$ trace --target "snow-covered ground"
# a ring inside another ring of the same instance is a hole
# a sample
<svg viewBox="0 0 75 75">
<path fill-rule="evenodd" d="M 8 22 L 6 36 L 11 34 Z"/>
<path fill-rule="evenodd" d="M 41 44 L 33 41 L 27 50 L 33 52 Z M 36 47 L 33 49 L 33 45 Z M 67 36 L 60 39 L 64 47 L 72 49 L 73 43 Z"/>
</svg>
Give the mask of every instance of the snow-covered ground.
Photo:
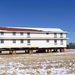
<svg viewBox="0 0 75 75">
<path fill-rule="evenodd" d="M 61 60 L 53 61 L 55 60 L 49 61 L 47 60 L 43 62 L 37 62 L 37 65 L 36 63 L 28 65 L 28 66 L 22 63 L 18 62 L 10 62 L 7 64 L 0 64 L 0 75 L 75 75 L 75 71 L 74 73 L 75 69 L 75 60 L 74 60 L 71 62 L 70 60 L 66 61 Z"/>
<path fill-rule="evenodd" d="M 51 54 L 53 53 L 49 54 L 36 54 L 28 55 L 30 54 L 24 55 L 13 55 L 9 56 L 11 55 L 1 56 L 0 58 L 1 62 L 0 60 L 0 75 L 75 75 L 75 54 L 73 54 L 74 52 L 69 53 L 71 52 L 68 52 L 64 53 L 59 53 L 61 54 L 57 53 Z M 55 59 L 53 58 L 54 56 L 55 58 Z M 73 59 L 72 57 L 73 55 Z"/>
</svg>

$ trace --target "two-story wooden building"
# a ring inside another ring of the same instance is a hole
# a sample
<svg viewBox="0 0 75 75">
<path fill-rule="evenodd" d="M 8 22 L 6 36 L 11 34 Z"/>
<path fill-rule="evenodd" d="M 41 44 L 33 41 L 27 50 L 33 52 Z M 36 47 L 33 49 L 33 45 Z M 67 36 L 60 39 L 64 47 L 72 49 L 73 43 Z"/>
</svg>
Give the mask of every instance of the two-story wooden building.
<svg viewBox="0 0 75 75">
<path fill-rule="evenodd" d="M 63 52 L 61 51 L 65 51 L 66 47 L 66 39 L 67 41 L 66 34 L 69 33 L 58 28 L 27 28 L 13 27 L 0 27 L 0 52 L 3 52 L 1 51 L 7 50 L 11 53 L 16 53 L 17 50 L 25 50 L 25 52 L 33 53 L 34 50 L 45 50 L 47 52 L 58 51 Z"/>
</svg>

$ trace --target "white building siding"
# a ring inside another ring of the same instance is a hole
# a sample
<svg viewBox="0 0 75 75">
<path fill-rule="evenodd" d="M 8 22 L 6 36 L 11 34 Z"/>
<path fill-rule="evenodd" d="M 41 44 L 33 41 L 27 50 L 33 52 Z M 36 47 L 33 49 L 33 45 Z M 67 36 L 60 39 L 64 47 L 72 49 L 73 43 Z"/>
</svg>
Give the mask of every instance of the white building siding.
<svg viewBox="0 0 75 75">
<path fill-rule="evenodd" d="M 61 37 L 61 33 L 58 33 L 56 34 L 57 38 L 66 38 L 66 34 L 62 33 L 62 35 Z"/>
<path fill-rule="evenodd" d="M 63 40 L 63 45 L 61 45 L 61 41 L 59 40 L 57 40 L 57 44 L 55 44 L 54 40 L 49 40 L 49 42 L 46 41 L 48 40 L 30 40 L 30 43 L 27 43 L 28 40 L 24 40 L 22 44 L 21 41 L 22 40 L 16 40 L 15 44 L 14 42 L 13 44 L 13 40 L 4 40 L 4 43 L 0 43 L 0 48 L 3 47 L 45 47 L 43 48 L 55 47 L 55 48 L 58 47 L 66 47 L 66 40 Z"/>
<path fill-rule="evenodd" d="M 0 37 L 27 37 L 27 33 L 23 33 L 23 35 L 22 35 L 19 33 L 15 33 L 15 35 L 13 35 L 13 32 L 7 33 L 6 31 L 2 36 L 0 33 Z"/>
<path fill-rule="evenodd" d="M 30 35 L 29 36 L 34 38 L 37 37 L 50 38 L 55 38 L 55 34 L 53 33 L 51 34 L 50 32 L 49 34 L 43 33 L 30 33 Z M 23 35 L 19 34 L 21 33 L 15 33 L 17 34 L 13 35 L 13 32 L 9 32 L 11 33 L 4 33 L 2 36 L 0 33 L 0 37 L 23 37 L 27 38 L 28 37 L 27 33 L 23 33 Z M 57 33 L 59 34 L 56 34 L 56 38 L 61 38 L 61 34 Z M 62 38 L 66 38 L 66 34 L 62 34 Z"/>
<path fill-rule="evenodd" d="M 54 34 L 48 34 L 45 33 L 41 34 L 30 34 L 30 37 L 48 37 L 53 38 L 54 36 Z"/>
<path fill-rule="evenodd" d="M 48 40 L 32 40 L 31 43 L 32 46 L 43 47 L 48 47 L 46 48 L 51 47 L 56 47 L 54 48 L 59 47 L 66 47 L 66 41 L 64 39 L 63 44 L 62 46 L 60 40 L 57 40 L 57 44 L 55 46 L 54 40 L 49 40 L 49 42 L 46 41 Z"/>
<path fill-rule="evenodd" d="M 7 48 L 14 47 L 23 47 L 27 46 L 27 41 L 25 39 L 23 44 L 22 42 L 21 44 L 21 40 L 16 40 L 16 43 L 13 43 L 13 40 L 4 40 L 4 43 L 0 43 L 0 48 L 3 47 L 9 47 Z"/>
</svg>

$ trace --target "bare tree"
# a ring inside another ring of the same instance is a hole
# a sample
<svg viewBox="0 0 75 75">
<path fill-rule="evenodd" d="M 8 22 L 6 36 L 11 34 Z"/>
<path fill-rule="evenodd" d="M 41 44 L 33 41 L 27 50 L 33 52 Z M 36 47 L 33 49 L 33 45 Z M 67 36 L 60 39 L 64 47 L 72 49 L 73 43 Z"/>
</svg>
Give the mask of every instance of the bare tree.
<svg viewBox="0 0 75 75">
<path fill-rule="evenodd" d="M 67 49 L 75 49 L 75 43 L 74 43 L 70 42 L 72 43 L 67 44 Z"/>
</svg>

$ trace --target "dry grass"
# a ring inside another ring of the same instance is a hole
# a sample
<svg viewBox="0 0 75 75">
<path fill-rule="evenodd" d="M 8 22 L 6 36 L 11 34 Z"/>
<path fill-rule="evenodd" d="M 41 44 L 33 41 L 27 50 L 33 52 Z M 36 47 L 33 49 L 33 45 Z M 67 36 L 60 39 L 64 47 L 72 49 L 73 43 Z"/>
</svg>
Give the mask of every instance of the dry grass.
<svg viewBox="0 0 75 75">
<path fill-rule="evenodd" d="M 24 54 L 10 55 L 0 55 L 0 75 L 25 75 L 25 73 L 28 75 L 49 75 L 54 74 L 52 75 L 58 74 L 60 73 L 61 75 L 64 74 L 64 75 L 68 74 L 72 75 L 70 74 L 75 74 L 75 50 L 67 50 L 66 52 L 60 53 L 50 53 L 36 54 Z"/>
</svg>

